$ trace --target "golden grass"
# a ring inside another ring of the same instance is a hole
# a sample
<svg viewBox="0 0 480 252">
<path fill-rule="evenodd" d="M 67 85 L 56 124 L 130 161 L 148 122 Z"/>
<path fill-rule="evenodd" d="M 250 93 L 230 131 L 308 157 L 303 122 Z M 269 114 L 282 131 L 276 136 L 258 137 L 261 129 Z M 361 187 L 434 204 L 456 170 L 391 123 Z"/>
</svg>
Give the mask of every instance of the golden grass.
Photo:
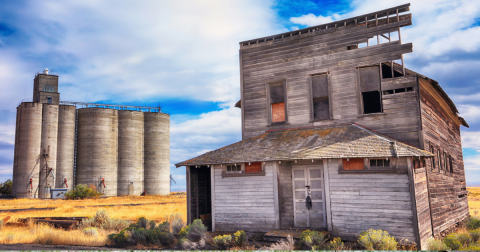
<svg viewBox="0 0 480 252">
<path fill-rule="evenodd" d="M 14 209 L 56 207 L 56 210 L 46 210 L 13 212 L 4 212 L 0 213 L 0 220 L 7 216 L 12 217 L 7 223 L 15 223 L 19 218 L 36 217 L 93 217 L 98 210 L 106 210 L 111 218 L 117 218 L 131 221 L 135 221 L 140 217 L 145 217 L 158 223 L 164 221 L 170 215 L 174 213 L 180 213 L 185 221 L 187 216 L 186 205 L 186 196 L 173 194 L 168 196 L 133 196 L 104 198 L 80 200 L 51 200 L 29 199 L 0 200 L 0 210 Z M 61 229 L 57 229 L 44 225 L 34 225 L 30 224 L 28 227 L 14 226 L 5 226 L 0 232 L 0 243 L 36 243 L 64 245 L 77 245 L 102 246 L 109 243 L 107 236 L 111 232 L 100 230 L 97 237 L 87 236 L 80 230 L 76 230 L 66 231 Z M 113 206 L 93 207 L 100 205 L 116 205 L 118 204 L 148 204 L 150 205 L 128 206 Z M 82 206 L 82 208 L 76 208 L 76 206 Z"/>
<path fill-rule="evenodd" d="M 470 213 L 471 217 L 472 216 L 480 217 L 480 187 L 467 187 L 467 191 L 469 192 L 468 197 L 468 201 Z"/>
</svg>

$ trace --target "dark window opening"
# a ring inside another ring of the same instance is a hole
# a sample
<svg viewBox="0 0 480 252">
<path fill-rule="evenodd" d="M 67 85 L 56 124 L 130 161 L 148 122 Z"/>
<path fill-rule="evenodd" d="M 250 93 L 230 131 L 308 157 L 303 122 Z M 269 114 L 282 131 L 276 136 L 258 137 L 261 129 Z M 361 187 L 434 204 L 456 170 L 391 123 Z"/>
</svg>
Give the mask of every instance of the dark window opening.
<svg viewBox="0 0 480 252">
<path fill-rule="evenodd" d="M 385 95 L 394 94 L 394 90 L 387 90 L 382 93 Z"/>
<path fill-rule="evenodd" d="M 320 75 L 312 76 L 311 79 L 312 83 L 313 113 L 313 120 L 323 120 L 330 119 L 329 99 L 328 90 L 328 77 L 325 73 Z"/>
<path fill-rule="evenodd" d="M 449 155 L 450 169 L 450 173 L 453 174 L 453 164 L 452 157 L 453 156 Z"/>
<path fill-rule="evenodd" d="M 459 197 L 457 198 L 463 198 L 467 196 L 467 194 L 462 194 L 457 196 Z"/>
<path fill-rule="evenodd" d="M 379 113 L 383 112 L 382 111 L 381 105 L 380 92 L 378 91 L 373 91 L 369 92 L 362 92 L 364 109 L 364 114 Z"/>
<path fill-rule="evenodd" d="M 47 101 L 47 103 L 51 104 L 52 102 L 52 97 L 48 97 L 50 96 L 46 97 Z"/>
<path fill-rule="evenodd" d="M 441 160 L 440 149 L 437 149 L 437 165 L 440 171 L 441 170 L 442 170 Z"/>
<path fill-rule="evenodd" d="M 390 65 L 385 64 L 381 64 L 382 66 L 382 77 L 383 79 L 392 78 L 392 69 Z M 393 72 L 394 76 L 394 78 L 403 76 L 403 74 L 398 71 L 395 70 L 395 67 Z"/>
<path fill-rule="evenodd" d="M 408 92 L 413 91 L 413 87 L 407 87 L 406 90 Z"/>
<path fill-rule="evenodd" d="M 358 49 L 358 45 L 350 45 L 352 46 L 347 46 L 347 50 L 349 50 Z"/>
<path fill-rule="evenodd" d="M 399 89 L 395 89 L 395 93 L 401 93 L 405 92 L 405 88 L 401 88 Z"/>
<path fill-rule="evenodd" d="M 435 156 L 431 158 L 431 170 L 433 171 L 435 168 Z M 430 145 L 430 151 L 433 155 L 435 152 L 433 145 Z"/>
<path fill-rule="evenodd" d="M 384 95 L 388 95 L 400 93 L 409 92 L 414 91 L 413 87 L 409 87 L 407 88 L 403 88 L 388 90 L 384 90 L 383 93 Z"/>
</svg>

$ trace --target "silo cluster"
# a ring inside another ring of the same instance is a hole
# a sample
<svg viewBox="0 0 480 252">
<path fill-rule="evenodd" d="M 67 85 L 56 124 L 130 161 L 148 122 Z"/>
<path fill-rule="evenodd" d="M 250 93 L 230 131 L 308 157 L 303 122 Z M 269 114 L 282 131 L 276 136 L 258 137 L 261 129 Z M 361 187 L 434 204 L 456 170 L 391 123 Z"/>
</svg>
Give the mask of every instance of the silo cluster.
<svg viewBox="0 0 480 252">
<path fill-rule="evenodd" d="M 34 101 L 21 103 L 17 109 L 13 178 L 13 195 L 18 198 L 50 198 L 50 188 L 70 188 L 81 183 L 94 188 L 105 196 L 141 195 L 144 191 L 148 195 L 166 195 L 170 193 L 170 169 L 169 150 L 170 146 L 169 115 L 162 113 L 158 110 L 154 112 L 145 112 L 137 107 L 113 106 L 86 106 L 78 109 L 72 105 L 62 105 L 60 101 L 55 101 L 55 95 L 43 92 L 35 92 L 42 89 L 42 83 L 48 83 L 50 75 L 46 74 L 39 79 L 35 79 Z M 47 102 L 42 102 L 41 97 L 46 97 Z M 47 90 L 57 90 L 52 87 Z"/>
</svg>

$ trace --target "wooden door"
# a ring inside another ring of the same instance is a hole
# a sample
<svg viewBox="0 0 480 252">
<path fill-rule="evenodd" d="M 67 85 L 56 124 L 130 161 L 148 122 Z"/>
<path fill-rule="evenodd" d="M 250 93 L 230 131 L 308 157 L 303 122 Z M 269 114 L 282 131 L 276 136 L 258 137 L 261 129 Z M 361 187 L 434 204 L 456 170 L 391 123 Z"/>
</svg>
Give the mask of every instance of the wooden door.
<svg viewBox="0 0 480 252">
<path fill-rule="evenodd" d="M 322 167 L 316 166 L 305 166 L 301 167 L 294 167 L 292 170 L 292 177 L 294 205 L 294 221 L 295 227 L 300 227 L 321 229 L 326 227 L 326 218 L 324 208 L 325 208 L 323 172 Z M 308 209 L 306 205 L 306 199 L 309 194 L 312 201 L 312 208 Z M 307 186 L 310 186 L 310 192 L 309 190 Z"/>
</svg>

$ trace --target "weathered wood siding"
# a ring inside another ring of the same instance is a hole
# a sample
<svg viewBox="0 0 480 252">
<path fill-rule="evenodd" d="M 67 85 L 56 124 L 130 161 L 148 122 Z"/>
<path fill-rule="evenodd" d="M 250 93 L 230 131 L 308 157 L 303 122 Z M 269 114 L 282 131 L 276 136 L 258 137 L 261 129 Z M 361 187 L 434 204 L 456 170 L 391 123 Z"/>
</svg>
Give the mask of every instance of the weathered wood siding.
<svg viewBox="0 0 480 252">
<path fill-rule="evenodd" d="M 432 224 L 430 216 L 430 211 L 428 194 L 428 190 L 426 178 L 426 173 L 425 168 L 419 168 L 415 169 L 413 174 L 414 178 L 415 198 L 417 211 L 417 215 L 419 234 L 420 241 L 422 250 L 429 249 L 426 247 L 428 239 L 432 237 Z"/>
<path fill-rule="evenodd" d="M 243 230 L 263 232 L 267 232 L 276 228 L 274 187 L 273 162 L 267 162 L 265 168 L 265 176 L 222 177 L 223 168 L 218 165 L 213 166 L 215 170 L 214 187 L 215 201 L 214 210 L 216 231 L 234 231 Z"/>
<path fill-rule="evenodd" d="M 419 78 L 420 93 L 421 99 L 421 111 L 424 149 L 430 151 L 431 144 L 452 156 L 453 173 L 438 170 L 438 164 L 436 164 L 436 168 L 432 170 L 432 159 L 428 159 L 426 164 L 431 206 L 432 221 L 434 229 L 434 236 L 438 236 L 440 232 L 444 230 L 467 217 L 469 213 L 466 192 L 466 184 L 460 133 L 460 121 L 455 111 L 449 106 L 440 92 L 434 88 L 433 84 L 423 78 Z"/>
<path fill-rule="evenodd" d="M 267 130 L 278 128 L 287 128 L 352 122 L 356 122 L 372 129 L 410 143 L 415 146 L 419 146 L 420 111 L 417 92 L 409 92 L 382 96 L 384 113 L 365 115 L 361 114 L 360 92 L 357 84 L 358 74 L 358 67 L 368 66 L 382 62 L 400 59 L 402 54 L 412 52 L 412 43 L 402 44 L 398 41 L 394 41 L 357 49 L 347 50 L 347 46 L 365 42 L 374 35 L 397 31 L 399 25 L 411 25 L 411 20 L 409 16 L 399 22 L 370 27 L 360 26 L 346 29 L 338 28 L 332 28 L 254 45 L 242 46 L 240 50 L 241 57 L 243 130 L 243 138 L 246 139 L 263 133 Z M 309 82 L 310 74 L 328 73 L 328 82 L 330 86 L 330 93 L 332 116 L 333 120 L 310 122 L 311 102 L 309 91 Z M 286 110 L 287 108 L 288 125 L 269 126 L 268 121 L 269 109 L 265 83 L 277 81 L 285 81 L 287 89 Z M 382 80 L 382 91 L 385 87 L 416 86 L 416 77 L 402 77 Z"/>
<path fill-rule="evenodd" d="M 405 238 L 411 241 L 415 241 L 413 217 L 412 202 L 407 174 L 339 174 L 338 171 L 341 160 L 333 159 L 327 162 L 329 177 L 329 187 L 331 206 L 331 211 L 332 221 L 332 234 L 340 236 L 346 239 L 355 239 L 363 231 L 370 229 L 381 229 L 387 231 L 392 235 L 399 239 Z"/>
</svg>

